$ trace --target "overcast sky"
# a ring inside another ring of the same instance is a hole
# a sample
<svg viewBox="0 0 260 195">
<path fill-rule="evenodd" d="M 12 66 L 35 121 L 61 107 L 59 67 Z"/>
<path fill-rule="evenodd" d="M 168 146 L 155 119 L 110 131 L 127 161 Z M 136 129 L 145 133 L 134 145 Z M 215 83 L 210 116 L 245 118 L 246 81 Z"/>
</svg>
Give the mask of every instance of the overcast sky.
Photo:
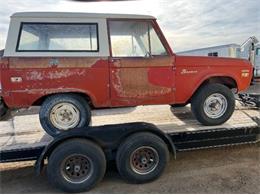
<svg viewBox="0 0 260 195">
<path fill-rule="evenodd" d="M 249 37 L 254 35 L 260 40 L 260 0 L 141 0 L 137 1 L 109 2 L 85 3 L 66 0 L 0 0 L 1 9 L 0 26 L 0 49 L 4 47 L 7 34 L 10 16 L 15 12 L 32 11 L 54 11 L 77 12 L 119 13 L 144 14 L 152 15 L 158 18 L 158 22 L 174 51 L 179 51 L 217 45 L 233 43 L 241 44 Z"/>
</svg>

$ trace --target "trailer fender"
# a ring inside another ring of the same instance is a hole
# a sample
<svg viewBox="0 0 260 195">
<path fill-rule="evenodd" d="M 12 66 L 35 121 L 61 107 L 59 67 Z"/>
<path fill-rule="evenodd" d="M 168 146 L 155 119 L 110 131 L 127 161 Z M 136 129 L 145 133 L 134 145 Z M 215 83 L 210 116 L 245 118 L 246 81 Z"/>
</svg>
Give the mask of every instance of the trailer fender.
<svg viewBox="0 0 260 195">
<path fill-rule="evenodd" d="M 63 134 L 53 139 L 51 143 L 46 146 L 39 157 L 36 161 L 35 165 L 35 169 L 36 175 L 40 175 L 41 172 L 43 168 L 44 164 L 44 160 L 49 157 L 53 150 L 60 144 L 66 141 L 71 139 L 78 138 L 92 140 L 92 138 L 87 136 L 83 134 L 81 135 L 77 132 L 73 132 L 72 129 L 70 134 L 60 133 Z"/>
<path fill-rule="evenodd" d="M 174 156 L 176 159 L 176 148 L 169 135 L 168 135 L 162 131 L 156 126 L 150 123 L 137 122 L 135 123 L 130 123 L 109 125 L 93 127 L 88 127 L 73 129 L 65 131 L 56 137 L 46 146 L 37 160 L 35 164 L 35 170 L 37 175 L 39 175 L 44 165 L 44 160 L 49 157 L 49 156 L 56 147 L 67 140 L 77 138 L 87 139 L 99 145 L 104 151 L 107 157 L 110 155 L 109 151 L 115 151 L 124 140 L 129 136 L 135 133 L 140 132 L 148 132 L 153 133 L 163 139 L 167 145 L 169 150 Z"/>
</svg>

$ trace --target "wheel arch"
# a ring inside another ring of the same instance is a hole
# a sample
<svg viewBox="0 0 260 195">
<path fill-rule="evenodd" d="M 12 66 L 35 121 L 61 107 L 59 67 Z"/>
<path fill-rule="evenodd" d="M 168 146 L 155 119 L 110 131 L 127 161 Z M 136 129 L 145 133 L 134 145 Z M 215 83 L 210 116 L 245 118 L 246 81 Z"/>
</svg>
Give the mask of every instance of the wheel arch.
<svg viewBox="0 0 260 195">
<path fill-rule="evenodd" d="M 51 96 L 57 95 L 68 94 L 72 94 L 80 96 L 87 100 L 87 101 L 91 108 L 93 108 L 95 104 L 95 100 L 92 96 L 85 92 L 79 91 L 70 91 L 66 92 L 63 91 L 59 92 L 52 92 L 44 95 L 35 100 L 32 105 L 35 106 L 41 106 L 42 104 L 46 99 L 47 98 Z"/>
<path fill-rule="evenodd" d="M 66 142 L 67 141 L 71 140 L 76 139 L 88 140 L 98 145 L 100 145 L 99 144 L 98 140 L 96 140 L 89 136 L 83 135 L 85 136 L 76 135 L 72 135 L 70 136 L 66 136 L 64 137 L 62 136 L 57 139 L 56 139 L 50 143 L 50 144 L 46 146 L 37 160 L 35 164 L 35 166 L 36 174 L 38 175 L 40 174 L 42 169 L 43 169 L 44 163 L 44 159 L 48 158 L 54 150 L 56 148 L 60 145 Z"/>
<path fill-rule="evenodd" d="M 230 76 L 208 76 L 199 83 L 197 87 L 196 87 L 192 93 L 192 95 L 188 101 L 186 102 L 189 103 L 190 103 L 192 98 L 196 95 L 198 91 L 206 85 L 209 84 L 216 83 L 224 85 L 230 89 L 235 89 L 237 93 L 238 88 L 238 84 L 235 78 L 234 78 Z"/>
</svg>

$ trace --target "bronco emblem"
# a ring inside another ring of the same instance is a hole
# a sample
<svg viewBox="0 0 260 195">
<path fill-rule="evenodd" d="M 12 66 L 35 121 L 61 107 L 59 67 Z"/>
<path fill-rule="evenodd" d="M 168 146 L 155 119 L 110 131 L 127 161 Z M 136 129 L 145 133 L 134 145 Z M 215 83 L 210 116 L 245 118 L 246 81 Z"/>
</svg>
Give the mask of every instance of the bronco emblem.
<svg viewBox="0 0 260 195">
<path fill-rule="evenodd" d="M 192 70 L 182 69 L 181 74 L 195 74 L 199 71 L 195 70 Z"/>
</svg>

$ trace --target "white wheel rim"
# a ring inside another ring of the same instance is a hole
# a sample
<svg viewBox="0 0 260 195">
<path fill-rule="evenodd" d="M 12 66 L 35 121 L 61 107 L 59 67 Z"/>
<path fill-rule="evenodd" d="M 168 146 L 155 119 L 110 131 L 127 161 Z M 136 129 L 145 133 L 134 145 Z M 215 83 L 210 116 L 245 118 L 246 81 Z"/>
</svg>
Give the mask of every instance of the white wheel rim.
<svg viewBox="0 0 260 195">
<path fill-rule="evenodd" d="M 228 105 L 226 97 L 219 93 L 214 93 L 207 98 L 204 103 L 204 111 L 207 116 L 214 119 L 219 118 L 224 115 L 227 109 Z"/>
<path fill-rule="evenodd" d="M 77 107 L 70 103 L 59 103 L 52 108 L 50 114 L 50 118 L 51 122 L 53 125 L 55 127 L 62 130 L 65 130 L 76 127 L 79 123 L 80 119 L 80 113 Z"/>
</svg>

